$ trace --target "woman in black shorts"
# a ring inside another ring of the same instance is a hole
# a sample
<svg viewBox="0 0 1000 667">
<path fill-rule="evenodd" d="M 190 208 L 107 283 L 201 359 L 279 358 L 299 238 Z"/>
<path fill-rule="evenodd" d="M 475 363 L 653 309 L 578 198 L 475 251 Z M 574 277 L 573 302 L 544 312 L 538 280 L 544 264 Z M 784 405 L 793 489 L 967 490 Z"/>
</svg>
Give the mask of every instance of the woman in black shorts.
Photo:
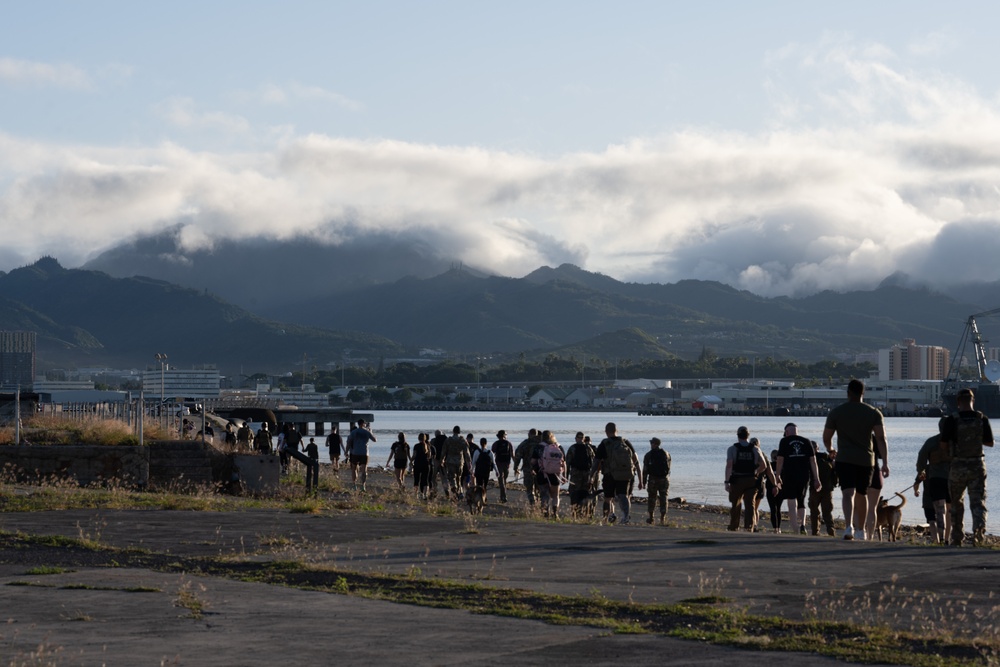
<svg viewBox="0 0 1000 667">
<path fill-rule="evenodd" d="M 404 485 L 404 478 L 410 459 L 410 447 L 406 440 L 405 434 L 400 432 L 396 441 L 391 447 L 389 457 L 386 463 L 387 468 L 391 459 L 393 462 L 394 474 L 397 484 L 401 489 Z"/>
</svg>

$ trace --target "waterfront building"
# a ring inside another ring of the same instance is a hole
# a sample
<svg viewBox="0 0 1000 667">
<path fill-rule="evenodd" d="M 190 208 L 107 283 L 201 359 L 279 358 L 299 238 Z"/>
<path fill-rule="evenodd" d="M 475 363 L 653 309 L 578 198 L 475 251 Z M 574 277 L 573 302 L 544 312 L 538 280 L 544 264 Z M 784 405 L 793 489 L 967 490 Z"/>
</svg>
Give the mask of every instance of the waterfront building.
<svg viewBox="0 0 1000 667">
<path fill-rule="evenodd" d="M 217 368 L 207 367 L 191 369 L 178 369 L 165 364 L 161 367 L 155 367 L 144 369 L 142 376 L 143 389 L 146 399 L 199 399 L 216 398 L 220 396 L 221 377 Z"/>
</svg>

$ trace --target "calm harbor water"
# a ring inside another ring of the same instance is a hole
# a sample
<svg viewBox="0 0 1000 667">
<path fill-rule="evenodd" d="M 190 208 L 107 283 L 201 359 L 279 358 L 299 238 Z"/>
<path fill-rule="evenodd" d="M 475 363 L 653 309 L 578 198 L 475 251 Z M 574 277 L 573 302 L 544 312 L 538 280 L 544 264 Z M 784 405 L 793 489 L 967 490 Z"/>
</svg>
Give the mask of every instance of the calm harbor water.
<svg viewBox="0 0 1000 667">
<path fill-rule="evenodd" d="M 789 417 L 672 416 L 653 417 L 621 412 L 457 412 L 435 411 L 376 411 L 372 427 L 379 441 L 371 446 L 372 464 L 384 464 L 398 432 L 405 432 L 408 442 L 415 443 L 419 432 L 433 433 L 437 428 L 448 434 L 455 425 L 461 426 L 463 434 L 471 432 L 476 438 L 485 437 L 492 443 L 498 430 L 503 428 L 516 447 L 531 427 L 551 430 L 563 446 L 572 445 L 576 431 L 583 431 L 597 443 L 603 438 L 605 423 L 615 421 L 620 433 L 636 446 L 640 459 L 649 448 L 649 438 L 658 436 L 672 456 L 670 496 L 684 496 L 689 502 L 728 506 L 728 498 L 723 485 L 726 449 L 734 442 L 737 428 L 745 424 L 761 442 L 765 455 L 776 448 Z M 937 420 L 928 418 L 888 418 L 886 422 L 889 451 L 890 477 L 886 479 L 884 492 L 887 496 L 910 487 L 914 480 L 917 453 L 926 439 L 937 432 Z M 824 417 L 795 418 L 800 434 L 821 443 Z M 989 533 L 1000 534 L 1000 490 L 988 488 Z M 907 489 L 908 504 L 903 509 L 904 522 L 909 524 L 924 523 L 920 501 Z M 1000 451 L 987 450 L 988 477 L 992 480 L 1000 479 Z M 834 493 L 834 516 L 842 518 L 841 495 L 838 488 Z M 971 520 L 966 508 L 966 529 L 971 531 Z"/>
</svg>

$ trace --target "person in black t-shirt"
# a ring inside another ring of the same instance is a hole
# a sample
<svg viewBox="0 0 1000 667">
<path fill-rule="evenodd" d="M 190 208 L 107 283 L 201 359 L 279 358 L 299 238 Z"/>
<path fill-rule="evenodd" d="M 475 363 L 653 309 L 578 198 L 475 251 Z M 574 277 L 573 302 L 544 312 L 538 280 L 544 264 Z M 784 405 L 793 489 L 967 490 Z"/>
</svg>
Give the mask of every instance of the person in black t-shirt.
<svg viewBox="0 0 1000 667">
<path fill-rule="evenodd" d="M 821 485 L 813 446 L 810 440 L 797 434 L 797 427 L 793 422 L 785 425 L 784 436 L 779 444 L 775 471 L 781 481 L 782 496 L 786 499 L 789 518 L 793 530 L 797 528 L 801 534 L 806 534 L 805 519 L 806 510 L 805 497 L 811 481 L 817 492 Z"/>
</svg>

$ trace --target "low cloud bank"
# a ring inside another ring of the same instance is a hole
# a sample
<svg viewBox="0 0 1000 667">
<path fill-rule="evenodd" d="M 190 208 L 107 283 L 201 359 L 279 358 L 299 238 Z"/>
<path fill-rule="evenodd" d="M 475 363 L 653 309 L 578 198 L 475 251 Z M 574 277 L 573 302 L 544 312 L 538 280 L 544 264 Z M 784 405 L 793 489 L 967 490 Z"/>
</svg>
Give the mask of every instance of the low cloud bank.
<svg viewBox="0 0 1000 667">
<path fill-rule="evenodd" d="M 601 152 L 568 154 L 552 158 L 469 146 L 440 146 L 388 140 L 370 141 L 315 135 L 276 139 L 271 149 L 229 154 L 197 152 L 174 143 L 136 149 L 51 144 L 0 134 L 0 214 L 5 234 L 0 269 L 8 270 L 47 254 L 72 267 L 131 239 L 179 225 L 177 257 L 211 248 L 222 239 L 312 239 L 335 246 L 371 235 L 429 239 L 430 252 L 504 275 L 521 276 L 541 265 L 568 262 L 624 280 L 667 283 L 689 278 L 717 280 L 767 296 L 870 287 L 898 271 L 935 285 L 1000 278 L 1000 110 L 994 99 L 985 99 L 959 83 L 892 70 L 877 55 L 839 52 L 824 59 L 787 49 L 773 57 L 839 73 L 836 86 L 824 81 L 827 105 L 822 125 L 796 121 L 801 102 L 782 95 L 775 127 L 752 134 L 694 128 L 613 145 Z M 168 110 L 194 122 L 189 102 L 180 100 Z M 221 114 L 202 121 L 234 122 Z"/>
</svg>

